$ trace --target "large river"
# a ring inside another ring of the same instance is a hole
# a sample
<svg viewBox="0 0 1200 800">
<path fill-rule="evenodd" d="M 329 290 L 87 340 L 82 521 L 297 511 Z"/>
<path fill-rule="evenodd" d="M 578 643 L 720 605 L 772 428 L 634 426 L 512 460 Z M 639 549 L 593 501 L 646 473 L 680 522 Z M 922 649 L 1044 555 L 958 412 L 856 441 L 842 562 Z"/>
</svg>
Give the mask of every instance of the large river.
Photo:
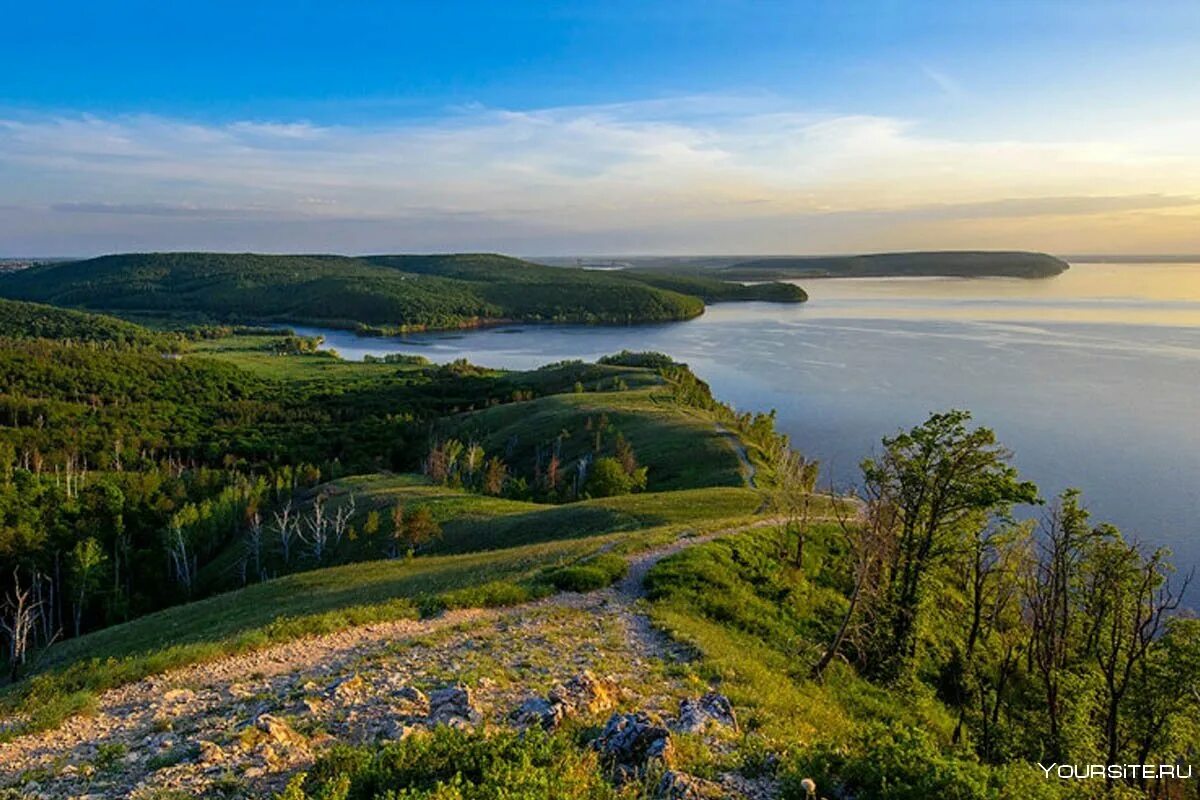
<svg viewBox="0 0 1200 800">
<path fill-rule="evenodd" d="M 856 481 L 858 461 L 877 447 L 880 437 L 920 422 L 932 409 L 967 408 L 1014 452 L 1015 464 L 1049 496 L 1068 486 L 1079 486 L 1096 519 L 1110 521 L 1146 543 L 1170 545 L 1180 566 L 1200 565 L 1200 264 L 1080 264 L 1052 279 L 832 279 L 803 281 L 811 301 L 795 306 L 755 303 L 720 304 L 690 322 L 634 327 L 518 326 L 449 334 L 425 334 L 393 339 L 360 338 L 346 332 L 311 329 L 347 358 L 394 352 L 420 353 L 440 363 L 463 357 L 482 365 L 522 369 L 566 358 L 590 359 L 624 349 L 662 351 L 691 365 L 720 398 L 746 410 L 777 409 L 779 424 L 800 450 L 824 463 L 824 478 L 845 486 Z"/>
</svg>

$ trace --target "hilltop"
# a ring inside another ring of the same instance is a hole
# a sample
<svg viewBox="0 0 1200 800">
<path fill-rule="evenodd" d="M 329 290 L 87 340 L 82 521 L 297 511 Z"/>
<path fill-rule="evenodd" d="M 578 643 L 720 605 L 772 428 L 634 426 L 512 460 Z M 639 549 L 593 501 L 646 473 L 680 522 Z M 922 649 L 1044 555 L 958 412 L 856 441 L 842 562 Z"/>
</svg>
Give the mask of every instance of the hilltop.
<svg viewBox="0 0 1200 800">
<path fill-rule="evenodd" d="M 147 253 L 104 256 L 82 261 L 39 265 L 0 277 L 0 295 L 16 299 L 130 315 L 219 322 L 274 321 L 353 328 L 365 333 L 474 326 L 500 321 L 600 323 L 654 322 L 688 319 L 703 313 L 704 303 L 728 299 L 763 299 L 800 303 L 806 297 L 799 288 L 782 285 L 749 288 L 724 282 L 564 270 L 493 254 L 341 256 L 329 255 L 296 256 L 204 253 Z"/>
</svg>

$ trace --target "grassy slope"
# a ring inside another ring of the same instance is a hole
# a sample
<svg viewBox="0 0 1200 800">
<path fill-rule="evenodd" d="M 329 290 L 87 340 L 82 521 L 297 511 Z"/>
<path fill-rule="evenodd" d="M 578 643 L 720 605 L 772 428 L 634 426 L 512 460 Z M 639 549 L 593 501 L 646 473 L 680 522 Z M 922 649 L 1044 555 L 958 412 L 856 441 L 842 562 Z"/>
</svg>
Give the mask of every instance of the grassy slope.
<svg viewBox="0 0 1200 800">
<path fill-rule="evenodd" d="M 632 443 L 640 463 L 649 467 L 648 490 L 656 491 L 707 486 L 742 486 L 744 482 L 738 459 L 727 438 L 718 433 L 713 419 L 701 411 L 684 408 L 674 403 L 663 388 L 651 387 L 618 392 L 588 392 L 550 396 L 525 403 L 500 406 L 450 418 L 443 428 L 464 441 L 477 440 L 490 452 L 509 450 L 511 463 L 533 464 L 535 449 L 545 447 L 564 431 L 563 460 L 568 467 L 581 455 L 592 450 L 594 431 L 586 430 L 589 417 L 595 427 L 601 415 L 607 415 L 611 429 L 604 434 L 604 443 L 609 443 L 618 431 Z"/>
<path fill-rule="evenodd" d="M 44 265 L 0 277 L 0 296 L 125 313 L 169 314 L 227 320 L 289 320 L 350 327 L 360 324 L 385 328 L 456 327 L 490 319 L 515 319 L 531 321 L 623 322 L 684 319 L 703 313 L 703 300 L 618 276 L 562 270 L 495 255 L 353 258 L 338 256 L 271 256 L 250 254 L 170 253 L 112 255 L 84 261 Z"/>
<path fill-rule="evenodd" d="M 734 519 L 703 519 L 704 513 L 692 514 L 688 525 L 672 525 L 578 538 L 570 528 L 544 527 L 558 532 L 557 540 L 474 553 L 421 557 L 410 560 L 378 560 L 302 572 L 169 609 L 64 642 L 47 653 L 30 679 L 0 691 L 0 709 L 26 715 L 28 729 L 56 726 L 65 716 L 87 709 L 97 692 L 167 670 L 306 636 L 326 633 L 360 624 L 421 616 L 422 610 L 502 605 L 528 600 L 550 590 L 543 577 L 552 568 L 576 563 L 602 551 L 634 552 L 675 538 L 684 532 L 719 528 L 745 519 L 745 497 L 734 503 L 723 497 L 708 505 L 712 512 L 737 511 Z M 472 508 L 472 520 L 479 525 L 484 504 Z M 393 488 L 416 488 L 413 480 L 400 479 Z M 673 514 L 657 511 L 665 517 L 683 514 L 677 506 Z M 492 510 L 512 510 L 502 505 L 491 505 Z"/>
<path fill-rule="evenodd" d="M 762 505 L 760 495 L 751 489 L 722 487 L 600 498 L 562 505 L 546 505 L 489 497 L 431 484 L 419 475 L 358 476 L 337 481 L 330 488 L 343 497 L 351 491 L 356 495 L 360 517 L 371 508 L 389 507 L 397 502 L 426 504 L 442 526 L 442 538 L 431 546 L 431 553 L 454 553 L 498 549 L 558 539 L 567 539 L 653 527 L 751 515 Z"/>
</svg>

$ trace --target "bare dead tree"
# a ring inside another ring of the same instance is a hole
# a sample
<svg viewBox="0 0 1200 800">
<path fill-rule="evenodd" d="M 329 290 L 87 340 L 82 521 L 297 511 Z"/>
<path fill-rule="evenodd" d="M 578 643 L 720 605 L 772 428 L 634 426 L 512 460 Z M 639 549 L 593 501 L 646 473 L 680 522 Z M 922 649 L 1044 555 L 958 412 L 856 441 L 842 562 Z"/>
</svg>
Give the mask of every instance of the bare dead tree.
<svg viewBox="0 0 1200 800">
<path fill-rule="evenodd" d="M 276 534 L 278 538 L 285 564 L 290 564 L 291 550 L 291 545 L 295 536 L 297 525 L 292 518 L 293 508 L 290 497 L 279 510 L 273 512 Z"/>
<path fill-rule="evenodd" d="M 317 562 L 322 562 L 327 546 L 329 527 L 329 521 L 326 515 L 323 498 L 319 497 L 313 503 L 311 509 L 311 515 L 305 519 L 308 532 L 304 539 L 309 545 L 311 554 Z"/>
<path fill-rule="evenodd" d="M 888 558 L 894 543 L 898 517 L 898 508 L 881 496 L 869 497 L 860 506 L 856 496 L 839 497 L 830 485 L 830 495 L 834 498 L 833 509 L 838 525 L 850 556 L 852 586 L 849 597 L 849 603 L 834 637 L 811 671 L 811 677 L 820 680 L 825 670 L 839 653 L 851 630 L 857 614 L 861 613 L 865 595 L 876 582 L 881 565 Z"/>
<path fill-rule="evenodd" d="M 26 587 L 22 586 L 19 568 L 14 568 L 12 588 L 6 596 L 0 610 L 0 627 L 5 633 L 8 640 L 8 658 L 10 665 L 10 679 L 16 681 L 20 668 L 26 662 L 31 636 L 37 624 L 40 613 L 41 603 L 33 596 L 32 586 Z"/>
<path fill-rule="evenodd" d="M 356 513 L 356 500 L 355 495 L 351 493 L 346 503 L 338 507 L 331 521 L 331 526 L 333 535 L 334 547 L 339 548 L 349 525 L 350 521 Z"/>
<path fill-rule="evenodd" d="M 175 579 L 188 595 L 192 592 L 196 568 L 196 556 L 189 552 L 187 539 L 182 527 L 177 524 L 172 524 L 168 530 L 167 539 L 167 548 Z"/>
</svg>

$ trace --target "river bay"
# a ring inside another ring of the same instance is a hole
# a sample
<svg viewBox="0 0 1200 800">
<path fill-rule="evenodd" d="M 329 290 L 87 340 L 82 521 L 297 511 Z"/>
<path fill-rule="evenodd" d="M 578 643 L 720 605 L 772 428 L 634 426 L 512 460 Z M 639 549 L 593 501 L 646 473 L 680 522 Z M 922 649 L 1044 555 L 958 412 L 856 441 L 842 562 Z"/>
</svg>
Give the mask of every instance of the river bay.
<svg viewBox="0 0 1200 800">
<path fill-rule="evenodd" d="M 1171 546 L 1181 567 L 1200 563 L 1200 264 L 1076 264 L 1066 273 L 1050 279 L 826 279 L 801 281 L 811 298 L 806 304 L 733 303 L 710 306 L 704 315 L 688 322 L 626 327 L 523 325 L 392 338 L 360 338 L 346 331 L 297 328 L 303 334 L 320 334 L 347 359 L 396 352 L 420 353 L 439 363 L 463 357 L 481 365 L 521 369 L 569 358 L 591 359 L 624 349 L 661 351 L 689 364 L 720 398 L 744 410 L 777 409 L 779 425 L 802 452 L 823 462 L 823 481 L 850 488 L 857 479 L 857 462 L 877 448 L 880 437 L 920 422 L 931 410 L 970 409 L 978 423 L 994 428 L 1024 475 L 1038 483 L 1047 498 L 1069 486 L 1080 487 L 1096 520 L 1110 521 L 1146 544 Z"/>
</svg>

